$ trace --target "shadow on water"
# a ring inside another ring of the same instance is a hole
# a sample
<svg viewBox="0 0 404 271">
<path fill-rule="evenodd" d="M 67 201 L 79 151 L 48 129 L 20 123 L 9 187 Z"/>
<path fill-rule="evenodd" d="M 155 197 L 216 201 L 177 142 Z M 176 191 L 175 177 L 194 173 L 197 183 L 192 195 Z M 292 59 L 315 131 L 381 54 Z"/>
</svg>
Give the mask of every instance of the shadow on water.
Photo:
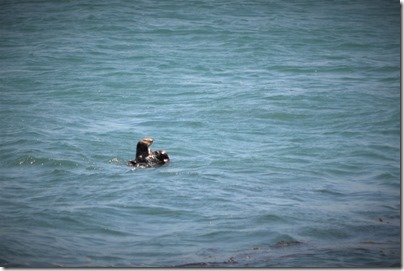
<svg viewBox="0 0 404 271">
<path fill-rule="evenodd" d="M 243 252 L 236 253 L 232 256 L 223 260 L 215 261 L 198 262 L 176 265 L 173 267 L 190 267 L 194 268 L 209 267 L 286 267 L 401 267 L 401 263 L 397 259 L 401 252 L 399 247 L 394 247 L 394 243 L 384 243 L 372 241 L 365 241 L 352 244 L 347 244 L 343 246 L 335 245 L 332 246 L 326 245 L 313 246 L 306 242 L 282 240 L 267 247 L 261 247 L 257 246 Z M 209 256 L 209 258 L 215 259 L 215 256 Z M 329 259 L 334 257 L 334 261 Z"/>
</svg>

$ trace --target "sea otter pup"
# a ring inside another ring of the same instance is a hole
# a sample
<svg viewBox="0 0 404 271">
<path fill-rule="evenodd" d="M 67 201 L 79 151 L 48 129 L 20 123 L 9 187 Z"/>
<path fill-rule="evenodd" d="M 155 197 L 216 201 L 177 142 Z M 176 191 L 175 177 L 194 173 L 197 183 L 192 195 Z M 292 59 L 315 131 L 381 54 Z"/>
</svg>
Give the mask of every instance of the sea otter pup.
<svg viewBox="0 0 404 271">
<path fill-rule="evenodd" d="M 149 167 L 160 166 L 169 162 L 170 160 L 168 155 L 166 151 L 165 150 L 153 151 L 149 148 L 153 143 L 153 139 L 151 138 L 143 138 L 137 143 L 136 154 L 136 159 L 134 160 L 130 160 L 128 161 L 128 165 L 138 167 Z"/>
</svg>

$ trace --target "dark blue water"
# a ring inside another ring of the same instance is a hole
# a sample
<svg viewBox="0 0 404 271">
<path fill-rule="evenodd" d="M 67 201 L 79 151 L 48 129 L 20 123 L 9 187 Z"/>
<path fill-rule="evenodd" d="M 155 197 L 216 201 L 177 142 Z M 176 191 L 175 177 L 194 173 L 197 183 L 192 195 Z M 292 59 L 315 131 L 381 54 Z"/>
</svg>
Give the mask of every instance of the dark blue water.
<svg viewBox="0 0 404 271">
<path fill-rule="evenodd" d="M 165 266 L 230 267 L 378 267 L 400 266 L 400 4 L 396 1 L 143 1 L 97 1 L 91 4 L 81 1 L 1 1 L 0 9 L 0 265 L 8 267 L 124 267 Z M 136 142 L 143 137 L 154 137 L 153 149 L 166 149 L 172 162 L 160 168 L 134 169 L 126 166 L 126 161 L 134 158 Z"/>
</svg>

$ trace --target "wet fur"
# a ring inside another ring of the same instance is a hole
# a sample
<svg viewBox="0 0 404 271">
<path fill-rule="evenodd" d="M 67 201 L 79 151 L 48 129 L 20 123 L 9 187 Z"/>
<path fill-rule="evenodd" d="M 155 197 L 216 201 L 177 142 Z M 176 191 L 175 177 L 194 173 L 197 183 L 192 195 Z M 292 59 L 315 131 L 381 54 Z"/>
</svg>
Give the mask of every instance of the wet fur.
<svg viewBox="0 0 404 271">
<path fill-rule="evenodd" d="M 164 165 L 170 161 L 169 157 L 166 151 L 164 150 L 152 151 L 150 148 L 153 142 L 153 139 L 149 138 L 144 138 L 137 143 L 136 152 L 136 159 L 134 160 L 129 160 L 128 163 L 130 166 L 141 167 L 152 167 Z"/>
</svg>

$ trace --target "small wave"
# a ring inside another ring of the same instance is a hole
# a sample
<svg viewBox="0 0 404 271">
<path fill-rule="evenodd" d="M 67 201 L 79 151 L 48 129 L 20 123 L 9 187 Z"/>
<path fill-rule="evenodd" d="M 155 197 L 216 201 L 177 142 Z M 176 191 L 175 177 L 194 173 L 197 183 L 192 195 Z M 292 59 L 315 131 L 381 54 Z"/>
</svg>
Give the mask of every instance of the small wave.
<svg viewBox="0 0 404 271">
<path fill-rule="evenodd" d="M 78 167 L 81 165 L 79 162 L 70 160 L 62 159 L 58 159 L 39 157 L 28 155 L 29 156 L 24 156 L 20 158 L 16 159 L 15 158 L 13 162 L 10 162 L 15 165 L 22 166 L 36 166 L 41 165 L 39 166 L 58 167 L 64 167 L 71 168 Z"/>
<path fill-rule="evenodd" d="M 320 189 L 316 191 L 323 194 L 326 194 L 336 196 L 342 196 L 343 194 L 339 192 L 333 191 L 326 189 Z"/>
<path fill-rule="evenodd" d="M 261 223 L 266 222 L 275 222 L 284 220 L 282 218 L 282 217 L 272 214 L 266 214 L 268 215 L 264 215 L 257 218 L 257 222 Z"/>
</svg>

